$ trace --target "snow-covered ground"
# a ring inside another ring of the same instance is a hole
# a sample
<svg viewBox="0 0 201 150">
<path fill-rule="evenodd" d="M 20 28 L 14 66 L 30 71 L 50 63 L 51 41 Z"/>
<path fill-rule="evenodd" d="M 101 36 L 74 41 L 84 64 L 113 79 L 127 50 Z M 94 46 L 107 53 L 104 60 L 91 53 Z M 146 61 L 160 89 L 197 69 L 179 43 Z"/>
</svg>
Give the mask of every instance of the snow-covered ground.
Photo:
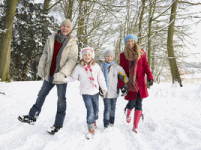
<svg viewBox="0 0 201 150">
<path fill-rule="evenodd" d="M 98 127 L 96 130 L 95 136 L 89 140 L 84 139 L 87 132 L 86 117 L 86 109 L 81 96 L 79 93 L 79 82 L 68 83 L 67 92 L 67 114 L 65 120 L 64 126 L 59 132 L 54 135 L 49 135 L 46 131 L 49 127 L 53 125 L 56 112 L 56 105 L 57 101 L 56 88 L 52 90 L 46 99 L 41 113 L 35 125 L 31 125 L 22 123 L 17 120 L 18 115 L 22 115 L 27 114 L 29 110 L 36 100 L 37 94 L 41 87 L 43 81 L 30 81 L 28 82 L 22 82 L 0 83 L 0 149 L 3 150 L 86 150 L 118 150 L 116 149 L 128 150 L 201 150 L 201 88 L 200 83 L 190 84 L 186 84 L 181 88 L 177 85 L 172 85 L 169 83 L 154 84 L 149 91 L 149 97 L 143 100 L 144 121 L 141 120 L 139 124 L 139 133 L 135 134 L 132 130 L 132 123 L 127 124 L 125 120 L 125 115 L 123 109 L 127 103 L 122 96 L 120 97 L 117 102 L 115 126 L 107 129 L 103 129 L 103 101 L 100 97 L 100 107 L 99 119 L 97 123 Z"/>
</svg>

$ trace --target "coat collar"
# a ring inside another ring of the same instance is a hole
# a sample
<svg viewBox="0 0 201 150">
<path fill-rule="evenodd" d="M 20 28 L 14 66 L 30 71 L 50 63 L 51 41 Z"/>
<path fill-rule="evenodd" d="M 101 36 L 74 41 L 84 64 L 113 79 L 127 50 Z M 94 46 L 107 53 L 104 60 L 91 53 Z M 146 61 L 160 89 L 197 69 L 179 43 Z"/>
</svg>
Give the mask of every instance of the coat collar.
<svg viewBox="0 0 201 150">
<path fill-rule="evenodd" d="M 53 32 L 49 37 L 49 38 L 51 49 L 54 47 L 55 37 L 57 33 L 58 32 Z M 66 47 L 73 45 L 75 41 L 76 43 L 77 39 L 77 38 L 71 35 L 71 36 Z"/>
</svg>

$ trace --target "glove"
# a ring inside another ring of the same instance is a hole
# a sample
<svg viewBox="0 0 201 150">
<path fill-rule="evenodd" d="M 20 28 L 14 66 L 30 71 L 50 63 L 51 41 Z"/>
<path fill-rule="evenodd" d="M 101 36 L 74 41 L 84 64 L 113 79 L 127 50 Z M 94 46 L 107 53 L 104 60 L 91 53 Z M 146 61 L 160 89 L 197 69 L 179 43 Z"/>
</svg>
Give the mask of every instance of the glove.
<svg viewBox="0 0 201 150">
<path fill-rule="evenodd" d="M 99 89 L 99 95 L 103 98 L 104 97 L 104 93 L 100 87 Z"/>
<path fill-rule="evenodd" d="M 153 80 L 151 79 L 147 82 L 149 82 L 149 86 L 152 86 L 153 84 Z"/>
<path fill-rule="evenodd" d="M 54 81 L 64 81 L 62 80 L 66 77 L 65 76 L 63 73 L 59 72 L 55 74 L 54 75 Z"/>
<path fill-rule="evenodd" d="M 38 75 L 42 78 L 46 77 L 45 76 L 45 72 L 44 69 L 40 67 L 39 69 L 38 67 Z"/>
<path fill-rule="evenodd" d="M 129 91 L 127 87 L 128 86 L 123 86 L 120 88 L 121 90 L 122 95 L 120 96 L 126 96 L 127 95 Z"/>
</svg>

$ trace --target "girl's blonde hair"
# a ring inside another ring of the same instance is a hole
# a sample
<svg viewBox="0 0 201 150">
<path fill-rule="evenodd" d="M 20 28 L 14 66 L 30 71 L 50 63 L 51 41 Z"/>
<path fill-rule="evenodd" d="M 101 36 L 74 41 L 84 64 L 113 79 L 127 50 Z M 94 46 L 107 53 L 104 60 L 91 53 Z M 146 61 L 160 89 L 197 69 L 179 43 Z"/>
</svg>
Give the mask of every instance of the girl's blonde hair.
<svg viewBox="0 0 201 150">
<path fill-rule="evenodd" d="M 83 60 L 84 59 L 80 60 L 79 64 L 83 66 L 89 65 Z M 96 61 L 92 58 L 90 62 L 91 65 L 95 65 Z"/>
<path fill-rule="evenodd" d="M 134 41 L 134 49 L 136 50 L 138 57 L 138 61 L 144 53 L 141 49 L 140 47 L 135 40 L 131 39 L 132 40 Z M 127 44 L 125 44 L 124 54 L 127 60 L 128 60 L 129 57 L 128 54 L 129 56 L 128 51 L 129 53 L 129 48 Z"/>
</svg>

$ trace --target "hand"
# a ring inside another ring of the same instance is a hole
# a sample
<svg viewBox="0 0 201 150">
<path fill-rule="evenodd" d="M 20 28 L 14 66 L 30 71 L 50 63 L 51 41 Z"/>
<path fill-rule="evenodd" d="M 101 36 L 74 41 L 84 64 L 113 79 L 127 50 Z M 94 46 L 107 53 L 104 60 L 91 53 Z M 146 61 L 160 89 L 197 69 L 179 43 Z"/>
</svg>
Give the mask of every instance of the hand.
<svg viewBox="0 0 201 150">
<path fill-rule="evenodd" d="M 152 86 L 153 84 L 153 80 L 151 79 L 147 82 L 149 82 L 149 86 Z"/>
<path fill-rule="evenodd" d="M 100 87 L 99 89 L 99 95 L 103 98 L 104 97 L 104 93 Z"/>
<path fill-rule="evenodd" d="M 59 73 L 54 74 L 54 81 L 63 81 L 63 80 L 65 77 L 66 76 L 62 73 L 58 72 Z"/>
<path fill-rule="evenodd" d="M 122 95 L 120 96 L 126 96 L 127 95 L 129 91 L 127 87 L 128 86 L 123 86 L 120 88 L 121 90 Z"/>
<path fill-rule="evenodd" d="M 67 80 L 69 79 L 65 78 L 64 77 L 63 82 L 67 83 L 69 81 Z"/>
</svg>

